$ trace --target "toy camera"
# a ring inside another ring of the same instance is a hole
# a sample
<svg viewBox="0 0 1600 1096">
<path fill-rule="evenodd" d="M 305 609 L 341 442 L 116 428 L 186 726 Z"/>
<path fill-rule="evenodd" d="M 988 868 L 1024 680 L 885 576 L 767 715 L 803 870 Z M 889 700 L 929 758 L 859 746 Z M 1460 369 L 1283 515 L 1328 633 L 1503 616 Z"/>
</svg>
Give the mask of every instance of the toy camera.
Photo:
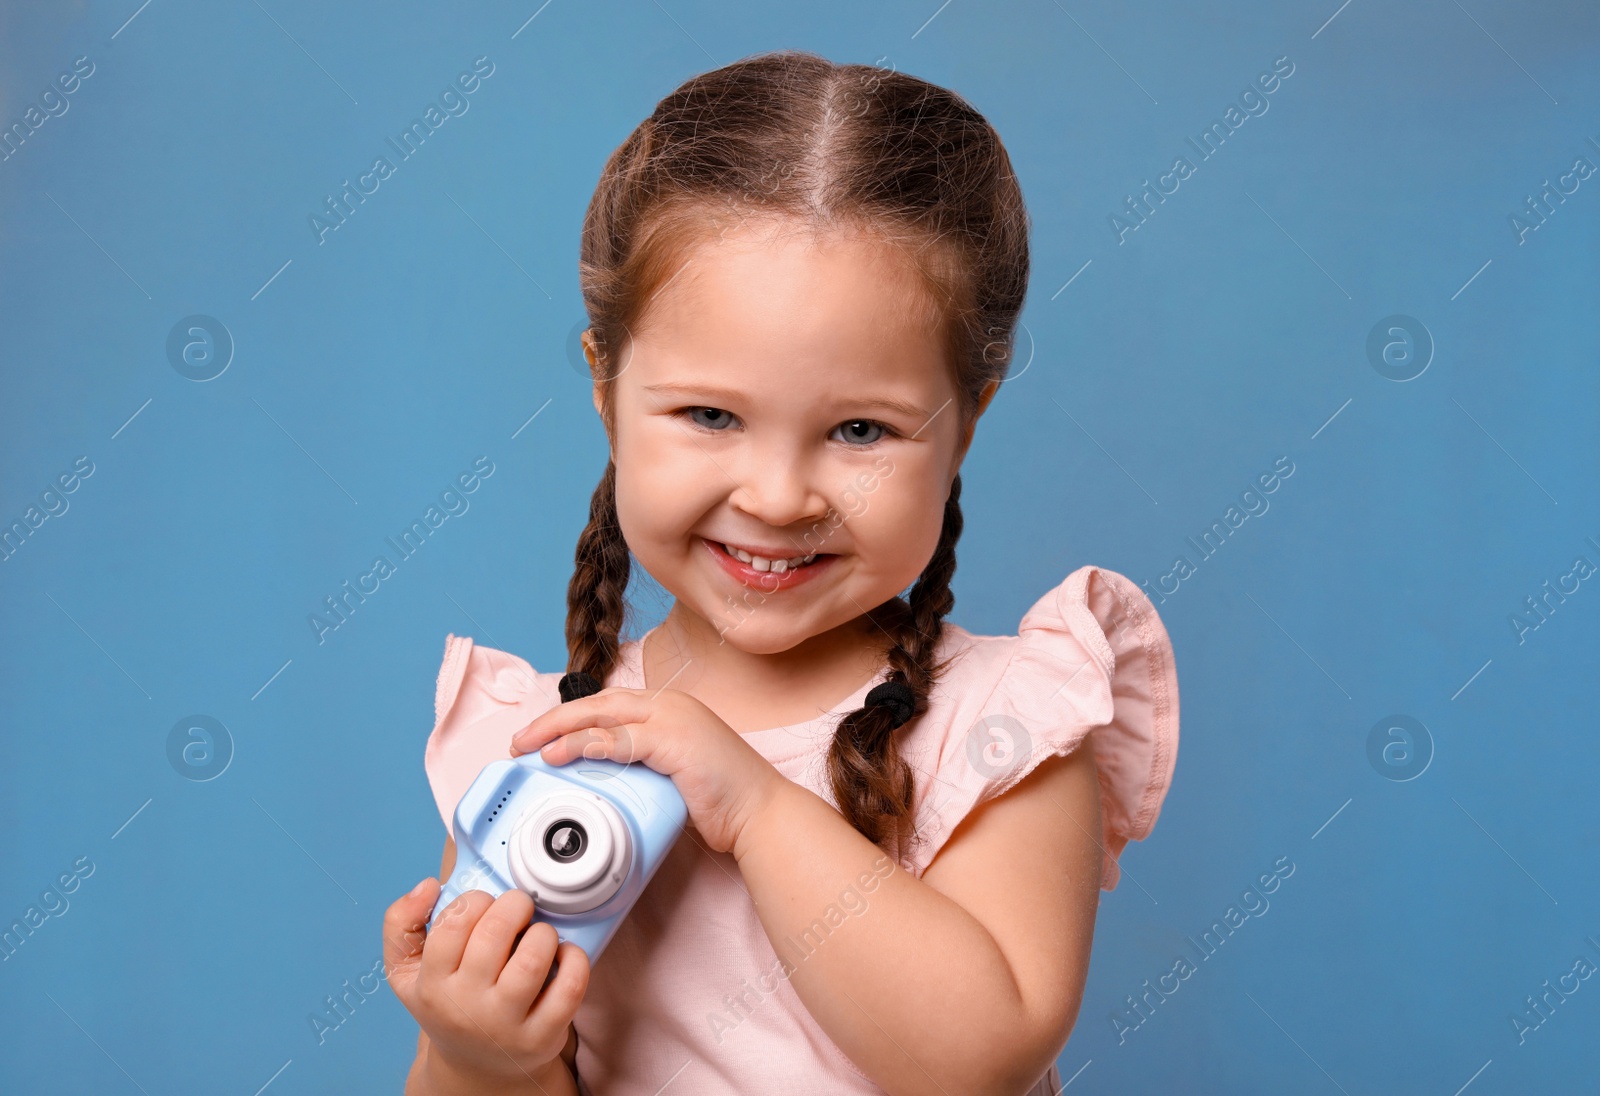
<svg viewBox="0 0 1600 1096">
<path fill-rule="evenodd" d="M 676 841 L 687 821 L 687 806 L 671 780 L 641 764 L 580 758 L 560 766 L 549 765 L 533 752 L 487 764 L 458 803 L 453 821 L 456 863 L 428 921 L 429 930 L 444 907 L 465 891 L 477 889 L 495 896 L 513 888 L 527 892 L 535 902 L 535 918 L 553 924 L 559 938 L 581 946 L 593 964 Z"/>
</svg>

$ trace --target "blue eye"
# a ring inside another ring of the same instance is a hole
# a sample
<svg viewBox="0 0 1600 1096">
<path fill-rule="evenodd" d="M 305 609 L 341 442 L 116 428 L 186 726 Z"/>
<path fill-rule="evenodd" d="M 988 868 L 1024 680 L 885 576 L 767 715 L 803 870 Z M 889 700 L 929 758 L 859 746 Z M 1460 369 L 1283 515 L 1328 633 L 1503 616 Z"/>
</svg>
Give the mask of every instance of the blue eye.
<svg viewBox="0 0 1600 1096">
<path fill-rule="evenodd" d="M 877 421 L 861 419 L 848 421 L 839 425 L 829 437 L 837 437 L 851 447 L 866 448 L 893 433 L 892 429 Z M 682 408 L 672 413 L 676 416 L 685 417 L 696 426 L 705 430 L 720 432 L 728 429 L 738 422 L 737 417 L 723 409 L 706 406 Z"/>
<path fill-rule="evenodd" d="M 692 422 L 704 428 L 717 431 L 724 429 L 734 421 L 732 414 L 721 409 L 708 407 L 685 408 Z M 708 419 L 699 418 L 704 413 Z"/>
<path fill-rule="evenodd" d="M 843 438 L 848 444 L 865 446 L 870 445 L 881 439 L 887 432 L 887 427 L 872 420 L 851 420 L 842 424 L 836 429 L 843 432 Z"/>
</svg>

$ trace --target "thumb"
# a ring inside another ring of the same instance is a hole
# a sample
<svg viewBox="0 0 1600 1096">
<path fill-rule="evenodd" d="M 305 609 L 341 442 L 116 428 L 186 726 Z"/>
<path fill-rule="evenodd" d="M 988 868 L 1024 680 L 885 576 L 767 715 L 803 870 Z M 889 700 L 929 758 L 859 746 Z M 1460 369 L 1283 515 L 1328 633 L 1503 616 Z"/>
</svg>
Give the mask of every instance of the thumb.
<svg viewBox="0 0 1600 1096">
<path fill-rule="evenodd" d="M 383 926 L 383 953 L 386 968 L 393 974 L 398 971 L 404 973 L 414 969 L 420 961 L 426 936 L 426 925 L 442 887 L 438 879 L 428 875 L 409 892 L 395 901 L 387 910 Z"/>
</svg>

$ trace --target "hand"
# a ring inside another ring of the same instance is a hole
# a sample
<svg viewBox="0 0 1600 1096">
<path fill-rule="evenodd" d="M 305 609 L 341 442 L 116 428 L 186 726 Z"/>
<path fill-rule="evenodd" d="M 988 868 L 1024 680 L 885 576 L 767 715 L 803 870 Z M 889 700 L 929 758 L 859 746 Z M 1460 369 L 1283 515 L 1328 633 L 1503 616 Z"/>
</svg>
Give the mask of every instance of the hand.
<svg viewBox="0 0 1600 1096">
<path fill-rule="evenodd" d="M 466 891 L 440 913 L 431 931 L 423 931 L 441 886 L 431 877 L 389 907 L 384 922 L 384 958 L 390 986 L 429 1037 L 429 1052 L 455 1076 L 481 1080 L 479 1087 L 539 1088 L 540 1078 L 548 1077 L 566 1042 L 569 1026 L 589 984 L 589 962 L 585 951 L 568 941 L 559 943 L 555 928 L 544 922 L 532 923 L 535 903 L 527 893 L 513 889 L 493 899 L 483 890 Z M 553 958 L 557 963 L 556 975 L 540 992 Z"/>
<path fill-rule="evenodd" d="M 713 851 L 733 852 L 741 834 L 787 780 L 753 747 L 702 702 L 686 693 L 673 689 L 649 690 L 614 687 L 550 708 L 512 738 L 511 756 L 538 750 L 547 763 L 560 766 L 580 757 L 639 763 L 671 778 L 686 802 L 690 820 Z"/>
</svg>

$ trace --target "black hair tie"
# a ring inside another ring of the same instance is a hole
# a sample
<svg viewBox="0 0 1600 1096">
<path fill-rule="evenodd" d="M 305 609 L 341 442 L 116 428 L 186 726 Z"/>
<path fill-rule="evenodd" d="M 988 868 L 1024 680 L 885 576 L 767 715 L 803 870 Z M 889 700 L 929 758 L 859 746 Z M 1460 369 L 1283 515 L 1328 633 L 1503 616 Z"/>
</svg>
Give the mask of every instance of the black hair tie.
<svg viewBox="0 0 1600 1096">
<path fill-rule="evenodd" d="M 585 672 L 577 671 L 565 674 L 558 683 L 558 690 L 563 703 L 588 696 L 601 691 L 602 687 L 596 678 Z"/>
<path fill-rule="evenodd" d="M 908 685 L 897 681 L 884 681 L 869 691 L 865 699 L 866 706 L 880 706 L 890 710 L 892 727 L 899 727 L 910 719 L 915 709 L 915 694 Z"/>
</svg>

